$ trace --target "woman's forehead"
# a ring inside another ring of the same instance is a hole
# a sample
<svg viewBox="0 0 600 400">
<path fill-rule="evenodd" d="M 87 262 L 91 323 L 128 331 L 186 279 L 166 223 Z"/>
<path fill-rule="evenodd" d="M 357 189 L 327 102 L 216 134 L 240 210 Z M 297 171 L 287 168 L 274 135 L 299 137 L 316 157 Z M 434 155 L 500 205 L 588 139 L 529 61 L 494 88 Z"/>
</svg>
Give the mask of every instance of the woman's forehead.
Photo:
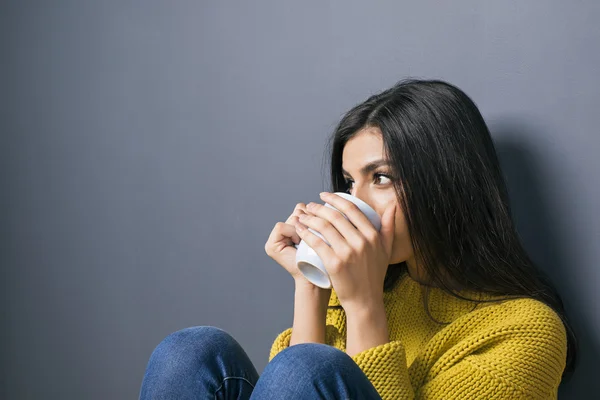
<svg viewBox="0 0 600 400">
<path fill-rule="evenodd" d="M 386 160 L 383 142 L 379 129 L 375 128 L 367 130 L 362 130 L 346 143 L 343 150 L 342 161 L 342 166 L 346 171 L 357 170 L 361 169 L 364 165 L 382 160 Z"/>
</svg>

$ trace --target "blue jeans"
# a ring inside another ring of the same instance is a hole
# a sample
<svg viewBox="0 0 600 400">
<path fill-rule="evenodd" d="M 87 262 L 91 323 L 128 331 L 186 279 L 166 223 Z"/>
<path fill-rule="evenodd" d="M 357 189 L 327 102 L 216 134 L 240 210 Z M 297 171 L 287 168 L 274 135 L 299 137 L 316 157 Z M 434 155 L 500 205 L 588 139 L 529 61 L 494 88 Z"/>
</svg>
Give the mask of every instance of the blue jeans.
<svg viewBox="0 0 600 400">
<path fill-rule="evenodd" d="M 148 363 L 141 387 L 140 399 L 287 399 L 381 399 L 374 387 L 353 360 L 341 350 L 324 344 L 298 344 L 283 350 L 269 362 L 260 378 L 255 368 L 245 352 L 235 339 L 221 329 L 207 326 L 199 326 L 181 330 L 167 336 L 154 350 Z"/>
</svg>

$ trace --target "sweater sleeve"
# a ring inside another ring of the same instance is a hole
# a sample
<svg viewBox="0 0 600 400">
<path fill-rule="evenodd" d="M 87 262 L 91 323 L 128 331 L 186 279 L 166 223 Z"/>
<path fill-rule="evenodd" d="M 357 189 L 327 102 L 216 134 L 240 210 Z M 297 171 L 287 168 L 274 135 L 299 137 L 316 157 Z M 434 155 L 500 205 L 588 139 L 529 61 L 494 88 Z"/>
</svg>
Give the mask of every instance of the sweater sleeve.
<svg viewBox="0 0 600 400">
<path fill-rule="evenodd" d="M 413 374 L 425 376 L 423 381 L 411 381 L 402 344 L 394 341 L 363 351 L 352 357 L 375 387 L 383 400 L 400 399 L 513 399 L 536 399 L 541 400 L 556 399 L 566 360 L 567 342 L 564 325 L 556 313 L 548 307 L 534 300 L 528 299 L 497 306 L 503 309 L 492 307 L 482 313 L 479 320 L 469 320 L 462 326 L 471 332 L 455 341 L 450 338 L 443 347 L 429 349 L 436 354 L 432 363 L 415 361 L 410 369 L 424 369 L 426 374 Z M 517 315 L 524 303 L 528 303 L 527 307 L 532 313 Z M 510 314 L 514 315 L 498 322 L 497 315 Z"/>
<path fill-rule="evenodd" d="M 277 354 L 286 348 L 289 347 L 291 338 L 292 328 L 288 328 L 282 332 L 277 336 L 272 344 L 268 361 L 270 362 Z"/>
<path fill-rule="evenodd" d="M 274 341 L 271 347 L 269 358 L 269 362 L 280 352 L 290 346 L 291 335 L 292 333 L 292 328 L 289 328 L 279 334 Z M 334 326 L 330 324 L 327 324 L 325 334 L 325 344 L 327 344 L 339 348 L 341 344 L 343 339 L 338 329 Z"/>
<path fill-rule="evenodd" d="M 392 341 L 387 343 L 365 350 L 353 356 L 352 358 L 373 385 L 383 400 L 410 400 L 414 399 L 414 392 L 409 377 L 405 352 L 403 345 L 398 341 Z"/>
</svg>

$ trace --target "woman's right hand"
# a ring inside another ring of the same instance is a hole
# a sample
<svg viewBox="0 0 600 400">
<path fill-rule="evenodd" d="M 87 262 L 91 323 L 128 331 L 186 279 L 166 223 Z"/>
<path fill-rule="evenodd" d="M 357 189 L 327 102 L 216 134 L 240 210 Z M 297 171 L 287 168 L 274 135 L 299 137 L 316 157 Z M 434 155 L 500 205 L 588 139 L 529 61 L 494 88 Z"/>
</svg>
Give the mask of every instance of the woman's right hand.
<svg viewBox="0 0 600 400">
<path fill-rule="evenodd" d="M 295 280 L 294 314 L 290 346 L 301 343 L 325 343 L 326 335 L 326 319 L 328 303 L 332 289 L 323 289 L 313 284 L 307 280 L 297 267 L 295 260 L 297 251 L 294 245 L 299 244 L 301 240 L 296 231 L 295 224 L 302 213 L 312 214 L 306 211 L 305 203 L 298 203 L 293 212 L 285 222 L 277 222 L 274 227 L 265 245 L 265 252 L 285 269 Z"/>
<path fill-rule="evenodd" d="M 303 213 L 309 214 L 304 203 L 298 203 L 292 213 L 285 222 L 277 222 L 274 227 L 265 245 L 265 251 L 269 257 L 273 259 L 279 264 L 295 279 L 296 283 L 306 283 L 312 285 L 303 275 L 298 268 L 295 261 L 297 251 L 294 245 L 299 244 L 301 240 L 296 231 L 295 224 L 298 220 L 298 217 Z"/>
</svg>

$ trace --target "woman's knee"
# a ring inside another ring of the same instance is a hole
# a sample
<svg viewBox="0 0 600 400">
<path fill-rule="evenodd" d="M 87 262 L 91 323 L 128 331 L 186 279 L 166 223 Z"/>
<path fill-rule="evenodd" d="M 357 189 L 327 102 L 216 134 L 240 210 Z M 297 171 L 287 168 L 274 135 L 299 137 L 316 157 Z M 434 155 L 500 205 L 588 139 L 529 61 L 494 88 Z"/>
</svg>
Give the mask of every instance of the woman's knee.
<svg viewBox="0 0 600 400">
<path fill-rule="evenodd" d="M 258 398 L 284 398 L 288 399 L 321 398 L 326 394 L 325 398 L 349 398 L 343 394 L 348 393 L 347 386 L 344 382 L 346 371 L 351 371 L 357 367 L 353 360 L 345 353 L 338 349 L 324 344 L 306 343 L 287 347 L 268 363 L 255 388 Z"/>
<path fill-rule="evenodd" d="M 283 350 L 269 363 L 265 369 L 264 374 L 274 373 L 287 375 L 298 375 L 298 379 L 308 379 L 312 380 L 324 376 L 328 371 L 339 370 L 340 367 L 354 365 L 352 358 L 344 352 L 332 346 L 314 343 L 304 343 L 291 346 Z"/>
<path fill-rule="evenodd" d="M 245 379 L 230 380 L 230 385 L 247 382 L 253 385 L 258 379 L 258 375 L 254 367 L 237 341 L 225 331 L 215 327 L 207 326 L 199 326 L 183 329 L 173 333 L 164 338 L 154 350 L 148 363 L 140 392 L 140 399 L 153 398 L 191 398 L 189 394 L 204 394 L 217 391 L 224 384 L 226 377 L 240 377 Z"/>
<path fill-rule="evenodd" d="M 172 333 L 163 339 L 155 348 L 150 358 L 148 368 L 159 368 L 164 372 L 193 368 L 201 364 L 207 360 L 217 356 L 221 352 L 226 352 L 232 347 L 238 344 L 226 331 L 210 326 L 198 326 L 183 329 Z"/>
</svg>

